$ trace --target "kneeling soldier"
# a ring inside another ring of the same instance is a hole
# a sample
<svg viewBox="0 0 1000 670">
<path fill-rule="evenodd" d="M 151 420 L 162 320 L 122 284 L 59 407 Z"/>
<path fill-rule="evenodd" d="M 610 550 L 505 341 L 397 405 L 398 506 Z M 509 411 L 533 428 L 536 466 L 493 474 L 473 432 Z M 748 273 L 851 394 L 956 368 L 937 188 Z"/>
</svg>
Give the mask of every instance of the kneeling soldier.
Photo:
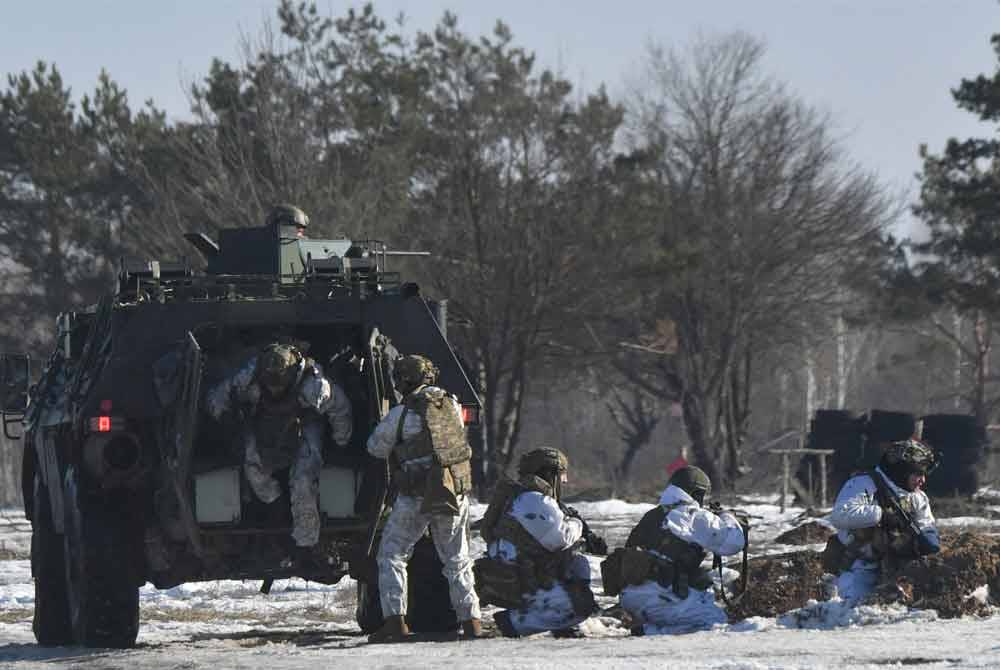
<svg viewBox="0 0 1000 670">
<path fill-rule="evenodd" d="M 602 564 L 605 592 L 613 596 L 620 590 L 620 605 L 633 618 L 633 634 L 651 634 L 707 628 L 726 621 L 725 611 L 716 602 L 711 577 L 701 566 L 708 551 L 720 555 L 732 555 L 743 549 L 746 539 L 743 528 L 734 513 L 724 511 L 717 514 L 702 506 L 712 486 L 708 477 L 700 468 L 687 466 L 679 469 L 673 474 L 656 507 L 646 513 L 628 537 L 625 549 L 618 550 Z"/>
<path fill-rule="evenodd" d="M 839 492 L 830 515 L 830 521 L 838 531 L 828 542 L 823 558 L 823 565 L 828 572 L 838 575 L 837 584 L 838 595 L 847 602 L 856 603 L 864 599 L 880 580 L 887 581 L 902 563 L 940 551 L 940 541 L 928 498 L 922 489 L 928 474 L 937 464 L 936 454 L 925 444 L 915 439 L 893 442 L 885 450 L 877 467 L 848 479 Z"/>
<path fill-rule="evenodd" d="M 570 509 L 560 503 L 561 484 L 566 478 L 568 463 L 564 454 L 555 448 L 540 448 L 524 454 L 519 461 L 517 481 L 506 479 L 498 485 L 482 522 L 482 535 L 487 544 L 487 556 L 477 560 L 475 567 L 477 590 L 484 602 L 507 608 L 494 616 L 497 627 L 504 636 L 515 637 L 548 631 L 560 636 L 576 636 L 580 633 L 575 627 L 596 611 L 596 604 L 590 586 L 590 565 L 577 548 L 589 539 L 591 551 L 599 551 L 603 542 L 591 533 L 583 520 Z"/>
</svg>

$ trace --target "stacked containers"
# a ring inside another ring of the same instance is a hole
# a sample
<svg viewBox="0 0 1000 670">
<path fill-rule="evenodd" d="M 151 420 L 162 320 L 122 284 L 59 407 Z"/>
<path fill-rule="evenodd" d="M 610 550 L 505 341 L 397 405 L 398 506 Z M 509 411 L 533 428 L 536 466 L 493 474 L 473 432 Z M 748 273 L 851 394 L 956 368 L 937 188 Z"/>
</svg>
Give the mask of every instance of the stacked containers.
<svg viewBox="0 0 1000 670">
<path fill-rule="evenodd" d="M 812 449 L 826 449 L 833 450 L 832 463 L 827 472 L 827 482 L 828 490 L 835 494 L 840 485 L 845 481 L 856 468 L 856 463 L 861 456 L 864 445 L 864 417 L 849 410 L 821 410 L 816 411 L 811 424 L 806 446 Z M 814 495 L 819 488 L 817 481 L 819 474 L 818 456 L 806 455 L 800 461 L 795 477 L 804 484 L 808 484 L 810 465 L 812 470 Z"/>
<path fill-rule="evenodd" d="M 923 440 L 941 453 L 942 460 L 940 465 L 927 480 L 926 489 L 929 494 L 937 496 L 968 495 L 975 493 L 979 485 L 979 464 L 982 459 L 987 442 L 986 431 L 976 420 L 974 416 L 954 414 L 934 414 L 923 417 Z"/>
</svg>

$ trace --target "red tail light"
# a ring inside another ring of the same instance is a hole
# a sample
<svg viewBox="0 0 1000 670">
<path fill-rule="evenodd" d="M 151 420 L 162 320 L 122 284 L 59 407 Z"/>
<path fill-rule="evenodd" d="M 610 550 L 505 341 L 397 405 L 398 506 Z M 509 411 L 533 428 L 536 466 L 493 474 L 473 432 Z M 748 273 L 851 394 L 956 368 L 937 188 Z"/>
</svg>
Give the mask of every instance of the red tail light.
<svg viewBox="0 0 1000 670">
<path fill-rule="evenodd" d="M 479 421 L 479 409 L 477 406 L 467 405 L 462 405 L 462 416 L 464 424 L 477 424 Z"/>
<path fill-rule="evenodd" d="M 88 421 L 88 428 L 90 432 L 105 433 L 124 429 L 124 419 L 120 417 L 115 417 L 103 415 L 102 416 L 90 417 Z"/>
</svg>

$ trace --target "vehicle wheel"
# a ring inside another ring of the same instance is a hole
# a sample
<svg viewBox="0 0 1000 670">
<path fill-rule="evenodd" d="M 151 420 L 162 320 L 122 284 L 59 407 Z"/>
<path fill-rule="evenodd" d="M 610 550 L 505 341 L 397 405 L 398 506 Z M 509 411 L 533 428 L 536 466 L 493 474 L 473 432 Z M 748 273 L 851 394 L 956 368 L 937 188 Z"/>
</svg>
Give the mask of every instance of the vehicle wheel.
<svg viewBox="0 0 1000 670">
<path fill-rule="evenodd" d="M 371 582 L 357 581 L 357 590 L 356 620 L 363 634 L 371 634 L 382 626 L 383 620 L 379 590 L 377 581 Z"/>
<path fill-rule="evenodd" d="M 92 505 L 84 508 L 79 499 L 73 471 L 67 474 L 66 499 L 67 508 L 65 536 L 66 569 L 70 622 L 75 641 L 84 646 L 93 647 L 129 648 L 135 645 L 139 621 L 139 585 L 131 562 L 132 552 L 129 547 L 128 526 L 118 513 L 101 505 Z"/>
<path fill-rule="evenodd" d="M 48 492 L 36 475 L 34 479 L 33 494 L 31 553 L 31 565 L 35 591 L 33 626 L 34 635 L 39 644 L 45 646 L 59 646 L 73 643 L 73 638 L 70 623 L 64 556 L 63 538 L 54 530 Z"/>
<path fill-rule="evenodd" d="M 442 572 L 442 564 L 430 535 L 425 535 L 415 546 L 412 558 L 408 565 L 408 620 L 410 627 L 414 632 L 427 633 L 449 632 L 457 630 L 459 626 L 456 614 L 451 604 L 448 583 Z"/>
<path fill-rule="evenodd" d="M 458 629 L 459 624 L 450 600 L 448 584 L 442 573 L 442 566 L 431 538 L 426 535 L 415 544 L 412 558 L 408 565 L 408 605 L 407 620 L 412 631 L 420 633 L 452 632 Z M 367 634 L 379 629 L 383 622 L 378 581 L 367 582 L 358 580 L 357 585 L 356 619 L 362 632 Z"/>
</svg>

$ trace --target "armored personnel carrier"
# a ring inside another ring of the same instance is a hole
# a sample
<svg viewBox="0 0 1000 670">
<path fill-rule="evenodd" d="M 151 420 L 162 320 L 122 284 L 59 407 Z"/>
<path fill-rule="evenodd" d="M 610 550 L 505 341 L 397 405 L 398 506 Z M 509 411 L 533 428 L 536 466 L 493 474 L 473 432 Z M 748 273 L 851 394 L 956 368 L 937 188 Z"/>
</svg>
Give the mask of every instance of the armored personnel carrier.
<svg viewBox="0 0 1000 670">
<path fill-rule="evenodd" d="M 35 583 L 34 631 L 39 643 L 121 647 L 133 646 L 139 627 L 139 587 L 147 582 L 164 589 L 185 582 L 224 579 L 260 579 L 265 593 L 274 579 L 296 576 L 332 584 L 349 574 L 358 580 L 358 621 L 365 632 L 382 624 L 373 560 L 381 520 L 393 497 L 388 466 L 366 454 L 365 442 L 372 428 L 396 401 L 391 366 L 399 354 L 422 353 L 432 358 L 440 369 L 440 385 L 458 396 L 468 423 L 478 418 L 479 401 L 444 335 L 439 307 L 385 268 L 392 253 L 379 242 L 299 238 L 292 226 L 222 229 L 217 243 L 201 234 L 187 236 L 207 258 L 207 270 L 196 271 L 184 263 L 123 261 L 116 290 L 88 309 L 59 316 L 55 348 L 29 393 L 29 359 L 21 354 L 3 354 L 0 367 L 5 432 L 21 420 L 24 445 L 23 491 L 26 513 L 33 526 L 31 565 Z M 347 448 L 337 447 L 328 434 L 318 492 L 322 523 L 317 562 L 289 563 L 291 520 L 287 502 L 264 505 L 250 493 L 242 470 L 243 450 L 233 425 L 239 418 L 210 419 L 203 406 L 205 392 L 269 344 L 291 342 L 323 366 L 325 374 L 345 390 L 353 406 L 354 434 Z M 456 627 L 436 555 L 425 537 L 411 565 L 413 587 L 445 596 L 411 598 L 414 628 Z"/>
</svg>

